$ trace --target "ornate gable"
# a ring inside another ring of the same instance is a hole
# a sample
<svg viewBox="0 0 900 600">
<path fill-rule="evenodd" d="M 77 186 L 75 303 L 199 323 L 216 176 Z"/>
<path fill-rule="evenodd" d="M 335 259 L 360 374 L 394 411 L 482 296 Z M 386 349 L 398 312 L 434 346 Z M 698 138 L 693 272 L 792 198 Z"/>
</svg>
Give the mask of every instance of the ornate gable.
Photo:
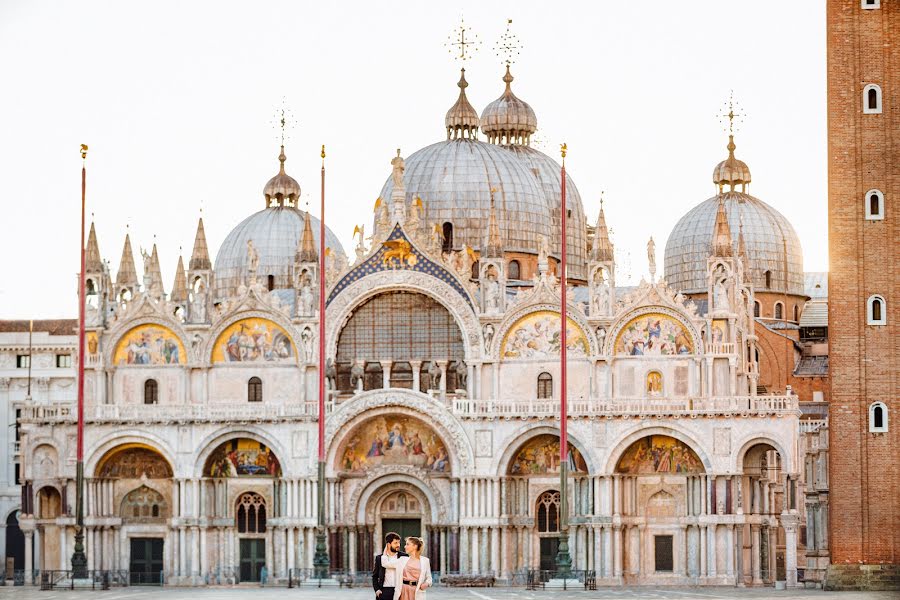
<svg viewBox="0 0 900 600">
<path fill-rule="evenodd" d="M 430 275 L 449 285 L 459 294 L 474 311 L 475 307 L 473 299 L 457 276 L 430 258 L 416 247 L 399 225 L 395 225 L 390 234 L 368 258 L 353 268 L 337 282 L 328 295 L 326 305 L 330 304 L 342 291 L 355 282 L 368 275 L 381 272 L 402 270 L 418 272 Z"/>
</svg>

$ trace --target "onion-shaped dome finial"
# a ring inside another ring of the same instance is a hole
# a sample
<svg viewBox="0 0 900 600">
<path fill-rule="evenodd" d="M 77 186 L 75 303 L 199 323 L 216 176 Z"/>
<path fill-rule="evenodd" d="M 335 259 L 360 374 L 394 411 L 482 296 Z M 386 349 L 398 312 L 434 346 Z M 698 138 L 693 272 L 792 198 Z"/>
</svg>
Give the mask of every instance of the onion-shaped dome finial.
<svg viewBox="0 0 900 600">
<path fill-rule="evenodd" d="M 447 139 L 459 139 L 463 138 L 476 139 L 479 125 L 479 120 L 477 112 L 469 102 L 467 98 L 465 90 L 468 84 L 465 78 L 465 68 L 462 68 L 460 80 L 457 85 L 460 89 L 459 97 L 456 102 L 447 112 L 445 118 L 445 124 L 447 131 Z"/>
</svg>

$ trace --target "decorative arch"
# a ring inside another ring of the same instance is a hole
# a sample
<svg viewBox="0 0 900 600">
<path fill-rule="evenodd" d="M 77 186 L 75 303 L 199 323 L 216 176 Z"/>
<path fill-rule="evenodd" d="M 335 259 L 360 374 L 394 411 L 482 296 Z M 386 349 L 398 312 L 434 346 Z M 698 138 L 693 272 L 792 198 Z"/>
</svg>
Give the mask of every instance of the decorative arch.
<svg viewBox="0 0 900 600">
<path fill-rule="evenodd" d="M 429 478 L 420 478 L 417 469 L 410 467 L 384 467 L 372 471 L 357 485 L 345 507 L 345 519 L 349 522 L 366 522 L 366 509 L 371 503 L 371 498 L 386 486 L 395 486 L 399 483 L 408 485 L 418 490 L 428 502 L 430 510 L 430 520 L 432 524 L 449 524 L 452 515 L 444 498 L 434 481 Z M 393 491 L 396 487 L 391 487 L 389 491 Z"/>
<path fill-rule="evenodd" d="M 748 451 L 757 445 L 763 444 L 768 445 L 775 449 L 779 454 L 782 460 L 783 472 L 788 473 L 796 472 L 794 465 L 795 458 L 793 454 L 785 451 L 786 447 L 773 438 L 767 435 L 758 433 L 754 433 L 747 436 L 735 446 L 740 449 L 735 455 L 735 461 L 732 466 L 733 472 L 738 473 L 742 471 L 745 458 Z"/>
<path fill-rule="evenodd" d="M 499 447 L 505 448 L 503 452 L 495 459 L 489 471 L 502 477 L 509 474 L 509 468 L 519 451 L 524 445 L 541 436 L 550 435 L 559 438 L 560 432 L 559 428 L 539 423 L 529 423 L 512 432 L 507 438 L 500 443 Z M 570 446 L 577 450 L 585 464 L 588 473 L 596 473 L 598 469 L 595 458 L 587 451 L 588 447 L 576 436 L 572 436 L 571 431 L 568 436 Z"/>
<path fill-rule="evenodd" d="M 57 476 L 57 470 L 59 463 L 59 453 L 54 444 L 43 442 L 34 446 L 32 454 L 31 465 L 31 478 L 35 480 L 43 480 L 52 479 Z"/>
<path fill-rule="evenodd" d="M 35 491 L 35 495 L 37 511 L 36 519 L 50 519 L 59 517 L 66 512 L 62 504 L 62 496 L 59 488 L 53 484 L 47 484 L 40 487 Z"/>
<path fill-rule="evenodd" d="M 288 328 L 277 323 L 267 316 L 253 316 L 243 315 L 239 318 L 231 321 L 217 333 L 209 359 L 210 363 L 297 363 L 297 347 Z"/>
<path fill-rule="evenodd" d="M 614 473 L 623 454 L 636 442 L 648 436 L 658 435 L 673 438 L 681 442 L 691 450 L 702 463 L 704 472 L 712 471 L 712 463 L 708 455 L 704 452 L 703 447 L 692 435 L 675 428 L 658 426 L 647 427 L 645 421 L 638 421 L 630 430 L 619 436 L 618 441 L 610 445 L 610 451 L 604 466 L 604 473 Z"/>
<path fill-rule="evenodd" d="M 411 390 L 388 390 L 380 389 L 361 393 L 351 402 L 344 403 L 327 418 L 325 439 L 331 442 L 328 449 L 327 463 L 329 471 L 333 473 L 333 467 L 337 462 L 338 450 L 347 438 L 347 433 L 339 434 L 341 432 L 350 432 L 360 423 L 370 418 L 388 414 L 405 415 L 419 419 L 430 425 L 446 444 L 449 452 L 450 471 L 455 476 L 469 471 L 474 464 L 474 452 L 466 432 L 454 415 L 449 412 L 445 406 L 428 395 Z"/>
<path fill-rule="evenodd" d="M 153 447 L 140 443 L 123 443 L 106 452 L 96 465 L 94 473 L 95 477 L 129 479 L 167 479 L 173 477 L 173 470 L 171 464 Z"/>
<path fill-rule="evenodd" d="M 203 475 L 209 477 L 281 477 L 282 471 L 280 462 L 276 454 L 265 444 L 254 439 L 242 437 L 233 437 L 219 444 L 209 455 L 204 464 Z"/>
<path fill-rule="evenodd" d="M 127 522 L 143 522 L 148 523 L 163 522 L 170 516 L 168 503 L 162 493 L 148 485 L 144 484 L 126 494 L 120 505 L 120 517 Z"/>
<path fill-rule="evenodd" d="M 695 329 L 676 311 L 660 306 L 652 306 L 630 313 L 619 320 L 612 328 L 612 335 L 607 336 L 607 353 L 631 356 L 651 355 L 673 356 L 694 354 L 700 351 L 699 337 Z"/>
<path fill-rule="evenodd" d="M 558 356 L 560 352 L 559 336 L 561 315 L 558 308 L 541 307 L 536 310 L 532 307 L 523 314 L 519 314 L 502 327 L 498 352 L 500 359 L 525 359 Z M 573 358 L 588 357 L 592 352 L 590 338 L 587 333 L 588 329 L 570 316 L 567 316 L 567 350 Z"/>
<path fill-rule="evenodd" d="M 87 458 L 84 469 L 85 473 L 96 473 L 102 461 L 107 457 L 112 456 L 113 451 L 120 446 L 142 446 L 150 449 L 160 455 L 173 470 L 175 469 L 174 453 L 167 443 L 161 438 L 149 432 L 144 432 L 140 434 L 124 436 L 117 432 L 113 432 L 97 441 L 86 453 Z"/>
<path fill-rule="evenodd" d="M 244 424 L 238 429 L 223 427 L 204 438 L 197 446 L 202 450 L 196 455 L 193 470 L 192 477 L 203 477 L 209 462 L 214 453 L 230 440 L 247 439 L 257 442 L 275 455 L 280 469 L 278 477 L 284 476 L 284 465 L 279 457 L 290 456 L 286 448 L 277 440 L 271 437 L 268 432 L 257 426 Z"/>
<path fill-rule="evenodd" d="M 560 435 L 548 434 L 542 434 L 533 437 L 519 445 L 508 466 L 506 475 L 533 476 L 543 476 L 559 473 L 561 469 L 560 458 Z M 567 451 L 569 472 L 575 474 L 588 474 L 587 463 L 580 451 L 573 443 L 569 442 Z"/>
<path fill-rule="evenodd" d="M 384 465 L 408 465 L 417 467 L 429 476 L 450 475 L 449 452 L 443 439 L 421 418 L 400 414 L 381 413 L 377 416 L 373 415 L 358 423 L 344 436 L 337 453 L 337 461 L 332 467 L 335 471 L 346 475 L 363 474 L 369 470 Z"/>
<path fill-rule="evenodd" d="M 665 435 L 652 434 L 640 438 L 629 445 L 616 462 L 616 472 L 632 475 L 649 474 L 695 474 L 704 472 L 702 461 L 690 446 L 675 438 Z"/>
<path fill-rule="evenodd" d="M 185 345 L 181 337 L 168 326 L 155 321 L 151 321 L 134 326 L 119 337 L 115 344 L 111 359 L 111 363 L 117 366 L 130 365 L 148 366 L 181 365 L 186 364 L 187 360 Z"/>
<path fill-rule="evenodd" d="M 328 307 L 329 317 L 326 322 L 326 347 L 327 357 L 336 357 L 337 343 L 341 331 L 355 309 L 371 298 L 384 292 L 407 291 L 424 294 L 444 306 L 454 318 L 462 334 L 466 360 L 481 356 L 480 332 L 481 328 L 470 297 L 467 301 L 457 290 L 442 279 L 425 272 L 406 270 L 387 270 L 364 275 L 348 284 L 340 290 L 336 288 L 332 291 Z"/>
</svg>

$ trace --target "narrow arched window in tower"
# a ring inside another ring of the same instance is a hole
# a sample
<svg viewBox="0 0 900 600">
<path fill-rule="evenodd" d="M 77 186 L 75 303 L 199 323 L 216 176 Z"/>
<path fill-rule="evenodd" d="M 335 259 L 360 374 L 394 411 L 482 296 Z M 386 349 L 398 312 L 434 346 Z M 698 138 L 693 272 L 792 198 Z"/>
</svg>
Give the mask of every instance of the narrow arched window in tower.
<svg viewBox="0 0 900 600">
<path fill-rule="evenodd" d="M 887 406 L 882 402 L 874 402 L 869 407 L 869 432 L 874 433 L 883 433 L 888 431 L 888 419 Z"/>
<path fill-rule="evenodd" d="M 798 305 L 795 304 L 793 307 L 793 321 L 798 322 L 799 320 L 799 309 Z"/>
<path fill-rule="evenodd" d="M 759 301 L 754 301 L 754 317 L 758 318 L 761 314 L 761 305 Z"/>
<path fill-rule="evenodd" d="M 510 260 L 508 267 L 508 279 L 513 280 L 520 280 L 520 264 L 518 260 Z"/>
<path fill-rule="evenodd" d="M 869 296 L 868 306 L 867 308 L 869 325 L 887 325 L 887 318 L 884 303 L 884 299 L 880 296 Z"/>
<path fill-rule="evenodd" d="M 880 199 L 876 193 L 872 193 L 870 196 L 870 214 L 875 215 L 880 214 Z"/>
<path fill-rule="evenodd" d="M 550 533 L 559 531 L 559 520 L 560 494 L 556 491 L 545 491 L 539 498 L 537 502 L 537 527 L 539 533 Z"/>
<path fill-rule="evenodd" d="M 783 317 L 783 304 L 779 302 L 777 302 L 774 307 L 774 318 L 777 319 L 782 319 Z"/>
<path fill-rule="evenodd" d="M 884 220 L 884 197 L 881 191 L 873 188 L 866 193 L 865 208 L 865 216 L 866 220 Z"/>
<path fill-rule="evenodd" d="M 262 391 L 262 380 L 258 377 L 254 376 L 249 379 L 248 384 L 248 402 L 262 402 L 263 398 Z"/>
<path fill-rule="evenodd" d="M 442 227 L 443 243 L 442 248 L 442 252 L 447 253 L 451 252 L 453 248 L 453 225 L 449 222 L 445 222 Z"/>
<path fill-rule="evenodd" d="M 470 275 L 472 279 L 478 279 L 479 277 L 480 263 L 476 260 L 472 265 L 471 269 L 471 273 Z"/>
<path fill-rule="evenodd" d="M 158 403 L 158 384 L 156 380 L 152 379 L 147 379 L 144 384 L 144 404 L 152 405 Z"/>
<path fill-rule="evenodd" d="M 873 88 L 868 89 L 868 108 L 871 110 L 877 109 L 878 105 L 878 98 L 877 91 Z"/>
<path fill-rule="evenodd" d="M 869 84 L 865 86 L 863 94 L 863 110 L 864 114 L 880 114 L 882 111 L 882 89 L 876 84 Z"/>
<path fill-rule="evenodd" d="M 551 373 L 544 372 L 539 375 L 537 381 L 537 399 L 549 399 L 553 397 L 553 383 Z"/>
<path fill-rule="evenodd" d="M 772 275 L 771 271 L 767 270 L 765 273 L 765 287 L 770 290 L 772 283 Z"/>
<path fill-rule="evenodd" d="M 270 274 L 267 278 L 267 287 L 268 291 L 271 291 L 275 289 L 275 276 Z"/>
</svg>

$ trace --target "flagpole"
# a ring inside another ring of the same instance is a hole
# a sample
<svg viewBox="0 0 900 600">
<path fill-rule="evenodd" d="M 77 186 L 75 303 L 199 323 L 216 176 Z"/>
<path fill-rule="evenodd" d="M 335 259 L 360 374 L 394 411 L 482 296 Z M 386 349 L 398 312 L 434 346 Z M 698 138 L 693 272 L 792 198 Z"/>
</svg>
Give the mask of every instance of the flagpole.
<svg viewBox="0 0 900 600">
<path fill-rule="evenodd" d="M 567 147 L 564 142 L 561 146 L 562 165 L 561 170 L 561 248 L 560 275 L 561 301 L 560 315 L 561 319 L 560 350 L 560 484 L 559 545 L 556 559 L 557 575 L 565 577 L 570 573 L 572 561 L 569 553 L 568 538 L 568 505 L 567 494 L 568 460 L 567 411 L 567 243 L 567 228 L 566 183 L 565 161 Z"/>
<path fill-rule="evenodd" d="M 313 561 L 316 579 L 327 579 L 330 562 L 326 545 L 325 466 L 325 406 L 326 402 L 325 367 L 325 293 L 326 289 L 325 280 L 326 237 L 325 218 L 325 148 L 322 144 L 321 157 L 322 161 L 321 174 L 321 186 L 319 252 L 319 330 L 318 385 L 318 480 L 317 493 L 318 515 L 315 552 Z"/>
<path fill-rule="evenodd" d="M 83 460 L 84 432 L 84 376 L 85 346 L 85 232 L 86 174 L 86 160 L 88 145 L 81 144 L 81 155 L 83 162 L 81 188 L 81 211 L 79 293 L 78 365 L 77 390 L 77 426 L 76 467 L 76 521 L 75 542 L 71 562 L 74 579 L 84 579 L 87 575 L 87 561 L 84 548 L 84 483 Z"/>
</svg>

